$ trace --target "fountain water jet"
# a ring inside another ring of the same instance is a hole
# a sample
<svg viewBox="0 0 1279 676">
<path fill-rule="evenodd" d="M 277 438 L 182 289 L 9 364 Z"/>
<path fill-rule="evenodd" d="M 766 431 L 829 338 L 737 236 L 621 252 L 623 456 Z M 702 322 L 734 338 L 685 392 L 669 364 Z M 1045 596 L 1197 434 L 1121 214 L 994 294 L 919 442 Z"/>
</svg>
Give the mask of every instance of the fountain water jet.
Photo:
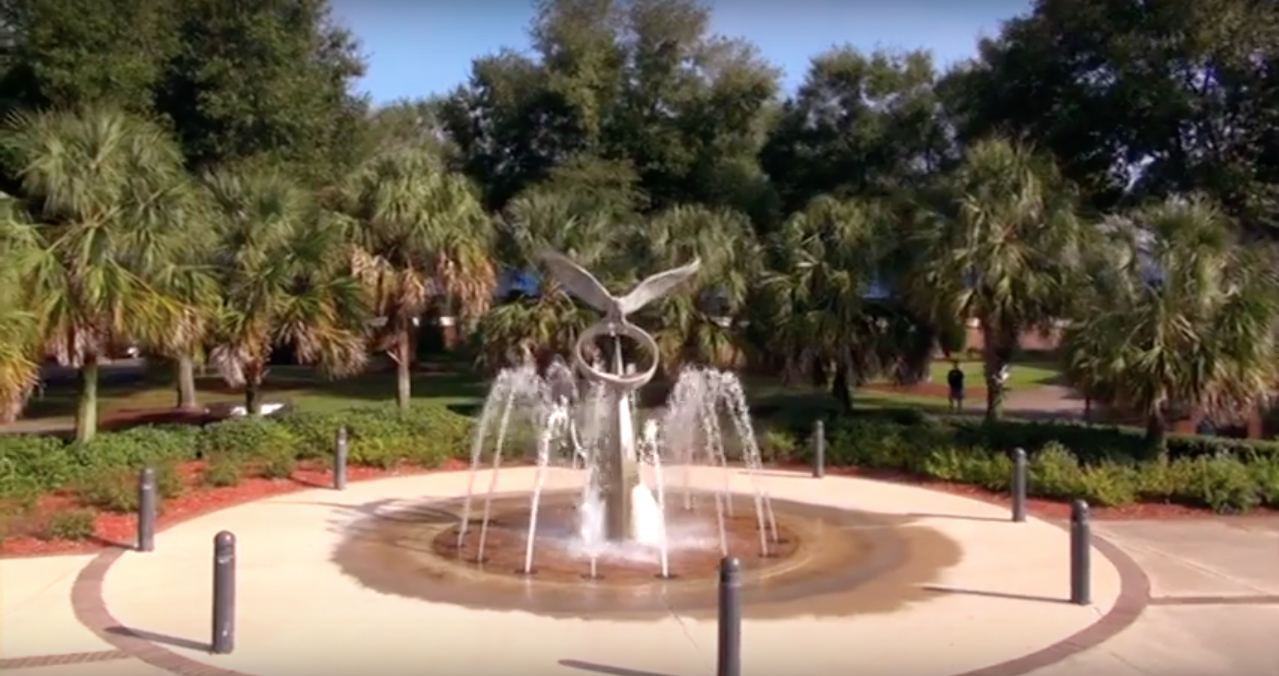
<svg viewBox="0 0 1279 676">
<path fill-rule="evenodd" d="M 545 564 L 560 572 L 569 560 L 589 561 L 589 579 L 627 565 L 653 563 L 663 579 L 677 577 L 683 565 L 702 566 L 706 555 L 741 551 L 753 537 L 759 539 L 761 557 L 771 556 L 770 545 L 781 541 L 769 499 L 758 477 L 760 459 L 739 382 L 730 374 L 710 369 L 684 369 L 674 387 L 666 413 L 637 429 L 637 390 L 653 378 L 658 368 L 658 348 L 652 336 L 628 320 L 628 315 L 667 293 L 697 272 L 698 262 L 648 278 L 622 298 L 613 297 L 590 274 L 559 254 L 547 253 L 544 262 L 564 288 L 605 315 L 581 334 L 571 354 L 572 369 L 557 357 L 542 378 L 531 364 L 506 370 L 498 376 L 485 403 L 472 452 L 472 474 L 456 534 L 455 555 L 482 565 L 488 560 L 486 549 L 497 545 L 493 559 L 529 576 Z M 511 527 L 509 511 L 493 514 L 503 454 L 511 444 L 507 434 L 531 430 L 538 467 L 528 511 L 518 515 L 528 526 Z M 543 489 L 563 448 L 568 448 L 567 467 L 584 470 L 585 477 L 568 530 L 562 506 L 545 515 Z M 732 468 L 722 435 L 730 430 L 736 433 L 753 494 L 754 518 L 737 520 L 732 513 Z M 713 521 L 694 512 L 693 466 L 714 466 L 722 476 L 715 481 Z M 683 472 L 684 515 L 669 513 L 667 471 Z M 469 536 L 478 474 L 489 470 L 477 540 Z M 645 356 L 641 368 L 623 362 L 620 341 L 626 337 L 638 343 Z M 587 359 L 595 340 L 612 342 L 609 369 Z M 484 451 L 493 435 L 491 468 L 484 468 Z M 587 385 L 580 396 L 572 371 L 581 374 Z M 490 525 L 500 518 L 496 544 L 491 542 Z M 536 552 L 544 552 L 541 564 L 535 561 Z"/>
</svg>

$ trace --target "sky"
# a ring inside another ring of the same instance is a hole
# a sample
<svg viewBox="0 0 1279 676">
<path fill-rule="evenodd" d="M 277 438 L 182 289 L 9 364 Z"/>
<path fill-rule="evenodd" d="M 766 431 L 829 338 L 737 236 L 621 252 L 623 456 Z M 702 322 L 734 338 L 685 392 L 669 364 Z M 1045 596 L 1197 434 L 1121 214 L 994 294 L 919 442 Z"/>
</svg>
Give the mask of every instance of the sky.
<svg viewBox="0 0 1279 676">
<path fill-rule="evenodd" d="M 951 3 L 940 0 L 711 0 L 712 30 L 721 35 L 746 38 L 758 46 L 765 57 L 785 71 L 784 86 L 789 93 L 801 81 L 812 56 L 832 46 L 850 44 L 862 49 L 930 49 L 941 66 L 973 56 L 978 35 L 996 35 L 1001 22 L 1029 9 L 1030 0 L 985 0 Z M 334 0 L 335 14 L 361 38 L 370 69 L 360 85 L 379 103 L 446 92 L 466 80 L 472 59 L 508 47 L 524 50 L 528 47 L 526 29 L 532 17 L 532 0 L 427 0 L 394 2 L 361 0 Z"/>
</svg>

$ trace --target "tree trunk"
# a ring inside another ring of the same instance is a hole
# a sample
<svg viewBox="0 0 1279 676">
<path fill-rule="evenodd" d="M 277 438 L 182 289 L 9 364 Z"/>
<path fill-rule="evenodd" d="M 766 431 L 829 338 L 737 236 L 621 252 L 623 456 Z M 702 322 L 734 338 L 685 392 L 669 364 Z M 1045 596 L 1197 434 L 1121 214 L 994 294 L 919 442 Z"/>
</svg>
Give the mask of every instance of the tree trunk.
<svg viewBox="0 0 1279 676">
<path fill-rule="evenodd" d="M 852 413 L 852 398 L 849 389 L 847 370 L 841 366 L 836 368 L 834 376 L 832 380 L 832 394 L 840 404 L 842 411 L 846 413 Z"/>
<path fill-rule="evenodd" d="M 994 332 L 987 328 L 987 322 L 982 321 L 983 343 L 982 349 L 983 361 L 983 371 L 986 389 L 986 408 L 985 417 L 988 422 L 994 422 L 1000 418 L 1003 401 L 1003 386 L 999 380 L 999 373 L 1005 365 L 1000 357 L 995 338 Z"/>
<path fill-rule="evenodd" d="M 86 357 L 79 371 L 79 387 L 77 411 L 75 421 L 75 441 L 79 443 L 85 443 L 92 440 L 96 433 L 98 421 L 98 406 L 97 397 L 99 374 L 99 366 L 96 354 Z"/>
<path fill-rule="evenodd" d="M 396 366 L 396 400 L 398 408 L 403 411 L 407 411 L 411 406 L 412 391 L 411 370 L 412 366 L 411 333 L 406 328 L 397 339 L 393 355 Z"/>
<path fill-rule="evenodd" d="M 1167 459 L 1167 448 L 1166 444 L 1167 426 L 1162 405 L 1148 414 L 1146 426 L 1146 440 L 1150 447 L 1162 461 Z"/>
<path fill-rule="evenodd" d="M 261 415 L 261 376 L 256 376 L 246 380 L 244 387 L 245 405 L 246 415 L 255 417 Z"/>
<path fill-rule="evenodd" d="M 184 410 L 195 410 L 199 408 L 195 379 L 195 366 L 194 359 L 189 355 L 179 356 L 175 361 L 176 367 L 176 386 L 177 408 Z"/>
</svg>

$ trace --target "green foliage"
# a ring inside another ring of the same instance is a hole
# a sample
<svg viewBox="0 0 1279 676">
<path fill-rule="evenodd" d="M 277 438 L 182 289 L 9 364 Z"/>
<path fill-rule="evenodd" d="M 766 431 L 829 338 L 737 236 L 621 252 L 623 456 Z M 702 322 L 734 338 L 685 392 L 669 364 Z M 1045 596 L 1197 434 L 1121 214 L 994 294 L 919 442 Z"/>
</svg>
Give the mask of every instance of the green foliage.
<svg viewBox="0 0 1279 676">
<path fill-rule="evenodd" d="M 887 409 L 838 420 L 829 433 L 828 463 L 904 472 L 939 480 L 976 485 L 991 491 L 1008 491 L 1012 474 L 1011 449 L 1023 448 L 1029 453 L 1029 492 L 1033 496 L 1059 500 L 1084 499 L 1096 506 L 1119 506 L 1141 501 L 1175 503 L 1222 512 L 1245 512 L 1258 506 L 1279 506 L 1279 444 L 1194 436 L 1169 437 L 1170 459 L 1151 459 L 1141 431 L 1056 422 L 1003 420 L 993 423 L 964 418 L 934 418 L 909 409 Z"/>
<path fill-rule="evenodd" d="M 90 539 L 95 535 L 96 518 L 97 514 L 93 509 L 83 508 L 78 508 L 50 514 L 37 535 L 44 540 L 57 540 L 78 541 Z"/>
<path fill-rule="evenodd" d="M 788 429 L 770 428 L 763 431 L 759 436 L 758 442 L 764 462 L 769 463 L 781 463 L 798 460 L 805 454 L 804 447 L 800 438 Z"/>
<path fill-rule="evenodd" d="M 207 462 L 201 481 L 208 486 L 232 486 L 250 469 L 267 478 L 286 478 L 295 471 L 298 461 L 332 458 L 335 431 L 344 424 L 350 436 L 349 461 L 356 464 L 387 468 L 406 463 L 430 468 L 467 454 L 472 421 L 437 404 L 416 403 L 405 412 L 390 404 L 360 407 L 337 414 L 290 413 L 276 418 L 237 417 L 202 427 L 141 427 L 121 432 L 103 433 L 87 444 L 69 444 L 48 436 L 0 436 L 0 500 L 6 504 L 5 512 L 15 512 L 35 496 L 69 486 L 84 505 L 115 512 L 136 511 L 139 470 L 146 466 L 154 469 L 160 498 L 176 497 L 184 485 L 177 471 L 178 464 L 200 458 Z"/>
<path fill-rule="evenodd" d="M 209 457 L 205 468 L 201 476 L 201 480 L 204 485 L 211 487 L 229 487 L 238 485 L 243 478 L 244 460 L 236 455 L 229 453 L 219 452 Z"/>
<path fill-rule="evenodd" d="M 74 490 L 78 500 L 82 505 L 116 513 L 136 513 L 139 505 L 139 479 L 137 470 L 125 467 L 101 466 L 86 473 Z M 181 494 L 184 484 L 174 463 L 170 462 L 154 466 L 156 491 L 161 507 L 164 499 L 176 497 Z"/>
</svg>

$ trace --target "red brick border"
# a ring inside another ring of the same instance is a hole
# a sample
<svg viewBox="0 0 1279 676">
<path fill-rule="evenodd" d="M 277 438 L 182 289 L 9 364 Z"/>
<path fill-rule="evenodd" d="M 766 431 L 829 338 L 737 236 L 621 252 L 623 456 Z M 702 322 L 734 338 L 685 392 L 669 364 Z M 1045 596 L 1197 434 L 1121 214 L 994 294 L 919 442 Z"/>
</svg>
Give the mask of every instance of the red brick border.
<svg viewBox="0 0 1279 676">
<path fill-rule="evenodd" d="M 1257 595 L 1228 595 L 1206 596 L 1171 596 L 1150 598 L 1149 606 L 1201 606 L 1210 605 L 1223 606 L 1246 605 L 1279 605 L 1279 595 L 1269 594 L 1261 594 Z"/>
<path fill-rule="evenodd" d="M 1055 664 L 1083 651 L 1097 646 L 1116 636 L 1136 622 L 1150 601 L 1150 582 L 1146 574 L 1136 562 L 1118 547 L 1107 540 L 1094 535 L 1092 544 L 1115 566 L 1120 578 L 1120 593 L 1111 609 L 1096 622 L 1065 639 L 1028 655 L 988 667 L 963 673 L 956 676 L 1019 676 Z M 1069 525 L 1057 523 L 1064 529 Z"/>
<path fill-rule="evenodd" d="M 117 621 L 105 605 L 102 588 L 105 577 L 111 566 L 125 553 L 125 549 L 107 550 L 93 559 L 78 575 L 71 592 L 72 607 L 78 620 L 103 640 L 117 649 L 152 666 L 185 676 L 250 676 L 239 672 L 209 665 L 176 653 L 134 633 Z"/>
<path fill-rule="evenodd" d="M 14 658 L 0 658 L 0 670 L 35 668 L 123 660 L 133 657 L 128 652 L 121 650 L 105 650 L 99 651 L 34 656 Z"/>
<path fill-rule="evenodd" d="M 1059 662 L 1073 655 L 1103 643 L 1131 626 L 1151 602 L 1149 579 L 1136 562 L 1118 547 L 1095 535 L 1093 545 L 1117 568 L 1120 579 L 1120 593 L 1112 608 L 1096 622 L 1071 636 L 1036 652 L 996 665 L 963 673 L 955 676 L 1018 676 Z M 79 573 L 72 590 L 72 603 L 77 619 L 98 636 L 127 657 L 134 657 L 152 666 L 185 676 L 251 676 L 244 673 L 213 666 L 176 653 L 132 632 L 117 621 L 107 608 L 103 596 L 103 583 L 109 568 L 125 553 L 124 549 L 107 550 L 94 559 Z"/>
</svg>

